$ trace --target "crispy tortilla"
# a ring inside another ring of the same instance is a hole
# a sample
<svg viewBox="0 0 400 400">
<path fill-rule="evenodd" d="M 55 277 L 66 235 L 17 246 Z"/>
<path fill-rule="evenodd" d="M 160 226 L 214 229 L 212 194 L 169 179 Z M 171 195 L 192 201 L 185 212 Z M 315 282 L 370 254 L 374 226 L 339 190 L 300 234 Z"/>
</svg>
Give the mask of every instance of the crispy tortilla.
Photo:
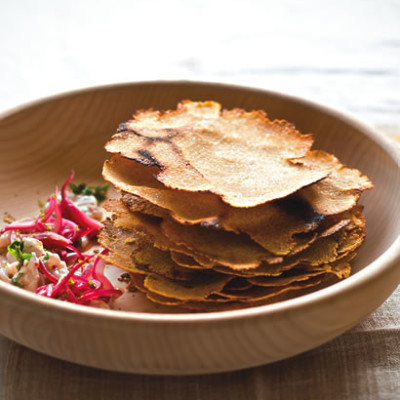
<svg viewBox="0 0 400 400">
<path fill-rule="evenodd" d="M 200 223 L 204 226 L 220 228 L 248 234 L 255 241 L 272 253 L 279 255 L 285 255 L 293 251 L 298 252 L 308 242 L 294 236 L 299 233 L 304 233 L 316 228 L 323 216 L 312 211 L 312 207 L 318 209 L 321 199 L 317 197 L 308 205 L 298 196 L 292 196 L 284 200 L 272 202 L 251 208 L 241 208 L 231 207 L 221 202 L 218 197 L 209 193 L 193 193 L 165 188 L 154 179 L 153 174 L 148 172 L 149 167 L 140 167 L 135 161 L 125 159 L 119 156 L 115 156 L 104 165 L 104 176 L 121 190 L 130 191 L 131 194 L 124 194 L 123 201 L 130 210 L 157 216 L 164 217 L 169 214 L 180 223 Z M 328 164 L 335 167 L 339 164 L 336 158 L 323 152 L 314 152 L 315 158 L 311 165 L 315 166 Z M 313 192 L 313 188 L 304 188 L 305 192 Z M 347 187 L 351 187 L 350 181 L 342 180 L 347 183 Z M 141 168 L 145 171 L 141 175 Z"/>
<path fill-rule="evenodd" d="M 123 131 L 116 133 L 106 145 L 106 150 L 134 160 L 143 165 L 158 167 L 156 178 L 167 187 L 193 192 L 206 191 L 217 194 L 228 204 L 238 207 L 251 207 L 276 199 L 284 197 L 327 176 L 330 172 L 330 165 L 321 165 L 317 168 L 308 165 L 315 157 L 314 152 L 308 152 L 312 143 L 311 135 L 302 135 L 290 124 L 284 121 L 269 121 L 261 111 L 245 112 L 238 109 L 220 112 L 220 105 L 212 102 L 197 103 L 185 102 L 178 105 L 177 111 L 163 113 L 150 111 L 137 113 L 132 120 L 126 123 Z M 290 161 L 297 158 L 296 162 Z"/>
<path fill-rule="evenodd" d="M 312 185 L 301 189 L 298 194 L 311 205 L 316 213 L 327 215 L 337 214 L 353 208 L 357 203 L 362 192 L 369 189 L 373 188 L 371 181 L 358 170 L 344 167 L 339 162 L 337 168 L 326 178 Z"/>
<path fill-rule="evenodd" d="M 173 279 L 180 280 L 189 280 L 193 278 L 193 272 L 176 264 L 171 260 L 170 253 L 156 248 L 149 242 L 138 232 L 134 230 L 114 226 L 112 221 L 105 221 L 105 227 L 101 232 L 98 239 L 100 244 L 111 251 L 108 255 L 101 255 L 106 262 L 114 265 L 126 271 L 141 274 L 153 273 Z"/>
<path fill-rule="evenodd" d="M 199 254 L 203 255 L 221 265 L 242 269 L 253 268 L 257 266 L 264 260 L 268 262 L 279 261 L 282 259 L 272 254 L 251 240 L 246 235 L 220 230 L 216 230 L 196 225 L 182 225 L 171 219 L 164 219 L 161 224 L 162 233 L 170 240 L 179 246 L 183 246 Z"/>
<path fill-rule="evenodd" d="M 272 303 L 307 293 L 348 277 L 351 273 L 350 263 L 365 238 L 365 221 L 358 203 L 361 193 L 373 184 L 357 170 L 343 166 L 336 157 L 323 151 L 311 150 L 312 136 L 300 134 L 292 125 L 284 121 L 270 121 L 262 111 L 245 112 L 239 109 L 221 111 L 219 103 L 183 101 L 175 111 L 140 111 L 128 122 L 123 124 L 106 146 L 107 150 L 114 154 L 103 166 L 103 176 L 122 193 L 121 199 L 108 201 L 105 206 L 113 215 L 101 233 L 98 240 L 111 251 L 103 259 L 130 272 L 132 283 L 153 302 L 182 308 L 192 311 L 218 311 Z"/>
<path fill-rule="evenodd" d="M 179 281 L 170 279 L 154 274 L 148 274 L 144 281 L 144 286 L 148 291 L 167 297 L 183 301 L 198 300 L 203 301 L 212 294 L 221 292 L 228 281 L 233 277 L 221 275 L 205 275 L 195 278 L 190 281 Z"/>
</svg>

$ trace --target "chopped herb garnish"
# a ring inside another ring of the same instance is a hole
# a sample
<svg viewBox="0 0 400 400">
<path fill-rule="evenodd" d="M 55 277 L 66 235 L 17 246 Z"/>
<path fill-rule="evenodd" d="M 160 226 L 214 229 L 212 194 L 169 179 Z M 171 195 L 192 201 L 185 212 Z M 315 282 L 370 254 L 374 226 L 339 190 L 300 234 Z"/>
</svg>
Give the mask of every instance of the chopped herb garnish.
<svg viewBox="0 0 400 400">
<path fill-rule="evenodd" d="M 15 240 L 9 245 L 7 249 L 10 254 L 19 262 L 21 266 L 25 260 L 29 261 L 31 259 L 32 255 L 31 253 L 24 253 L 23 250 L 23 241 Z"/>
<path fill-rule="evenodd" d="M 23 253 L 22 256 L 23 260 L 25 260 L 30 261 L 30 260 L 32 256 L 32 254 L 30 253 Z"/>
<path fill-rule="evenodd" d="M 76 185 L 70 182 L 69 186 L 75 195 L 85 195 L 89 196 L 91 195 L 95 197 L 99 202 L 106 200 L 106 196 L 109 186 L 107 183 L 101 186 L 92 185 L 88 185 L 84 183 L 83 183 Z"/>
</svg>

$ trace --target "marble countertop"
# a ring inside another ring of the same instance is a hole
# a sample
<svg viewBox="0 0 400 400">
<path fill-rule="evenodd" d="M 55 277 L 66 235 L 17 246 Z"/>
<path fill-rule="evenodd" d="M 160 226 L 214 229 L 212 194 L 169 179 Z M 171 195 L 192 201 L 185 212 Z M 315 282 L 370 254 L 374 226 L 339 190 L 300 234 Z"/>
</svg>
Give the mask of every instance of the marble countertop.
<svg viewBox="0 0 400 400">
<path fill-rule="evenodd" d="M 5 110 L 38 98 L 78 88 L 119 82 L 151 80 L 195 80 L 231 83 L 280 91 L 312 100 L 347 113 L 374 127 L 394 140 L 393 145 L 400 140 L 400 2 L 393 0 L 365 0 L 322 2 L 315 0 L 249 1 L 173 0 L 120 0 L 113 2 L 101 0 L 63 1 L 39 0 L 0 0 L 0 110 Z M 400 399 L 400 293 L 399 288 L 385 304 L 360 325 L 327 345 L 291 359 L 267 366 L 239 372 L 205 377 L 153 377 L 116 374 L 73 365 L 38 354 L 0 337 L 0 399 L 7 399 L 162 399 L 278 399 L 283 398 L 306 399 Z M 379 362 L 367 364 L 372 357 Z"/>
</svg>

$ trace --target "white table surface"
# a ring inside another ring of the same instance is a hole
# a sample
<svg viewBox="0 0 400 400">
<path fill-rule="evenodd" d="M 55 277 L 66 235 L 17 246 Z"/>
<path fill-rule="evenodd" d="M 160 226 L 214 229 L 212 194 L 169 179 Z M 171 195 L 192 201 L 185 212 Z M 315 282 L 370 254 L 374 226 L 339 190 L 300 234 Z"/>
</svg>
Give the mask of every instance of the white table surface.
<svg viewBox="0 0 400 400">
<path fill-rule="evenodd" d="M 122 0 L 111 2 L 100 0 L 62 1 L 42 0 L 0 0 L 0 112 L 34 99 L 77 88 L 126 81 L 182 79 L 225 82 L 281 91 L 319 102 L 352 115 L 394 139 L 393 146 L 400 137 L 400 0 L 277 1 L 195 0 Z M 116 374 L 73 365 L 38 354 L 0 337 L 0 399 L 7 399 L 197 399 L 276 399 L 285 398 L 308 399 L 400 399 L 400 289 L 387 302 L 365 321 L 333 342 L 293 359 L 246 371 L 205 377 L 147 377 Z M 372 356 L 381 362 L 367 365 Z"/>
</svg>

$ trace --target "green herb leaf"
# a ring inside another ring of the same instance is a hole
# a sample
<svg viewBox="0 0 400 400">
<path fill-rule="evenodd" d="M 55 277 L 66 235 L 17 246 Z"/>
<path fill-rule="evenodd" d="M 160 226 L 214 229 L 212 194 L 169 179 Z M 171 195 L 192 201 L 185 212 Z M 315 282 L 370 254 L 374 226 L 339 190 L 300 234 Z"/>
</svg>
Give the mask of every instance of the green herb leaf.
<svg viewBox="0 0 400 400">
<path fill-rule="evenodd" d="M 21 266 L 25 260 L 29 261 L 31 259 L 32 255 L 31 253 L 24 253 L 23 250 L 23 241 L 18 240 L 14 240 L 7 248 L 8 252 L 19 262 Z"/>
<path fill-rule="evenodd" d="M 70 183 L 69 186 L 75 195 L 86 195 L 88 196 L 92 195 L 100 202 L 105 200 L 109 186 L 107 183 L 101 186 L 92 185 L 88 185 L 84 183 L 77 185 Z"/>
<path fill-rule="evenodd" d="M 23 261 L 23 256 L 22 258 L 23 250 L 23 241 L 15 240 L 7 247 L 8 252 L 18 261 Z"/>
<path fill-rule="evenodd" d="M 78 195 L 82 194 L 85 189 L 88 186 L 84 183 L 82 183 L 78 185 L 76 185 L 72 183 L 70 183 L 69 186 L 73 192 L 74 194 Z"/>
<path fill-rule="evenodd" d="M 30 253 L 22 253 L 22 259 L 25 260 L 30 261 L 30 260 L 32 256 L 32 254 Z"/>
</svg>

